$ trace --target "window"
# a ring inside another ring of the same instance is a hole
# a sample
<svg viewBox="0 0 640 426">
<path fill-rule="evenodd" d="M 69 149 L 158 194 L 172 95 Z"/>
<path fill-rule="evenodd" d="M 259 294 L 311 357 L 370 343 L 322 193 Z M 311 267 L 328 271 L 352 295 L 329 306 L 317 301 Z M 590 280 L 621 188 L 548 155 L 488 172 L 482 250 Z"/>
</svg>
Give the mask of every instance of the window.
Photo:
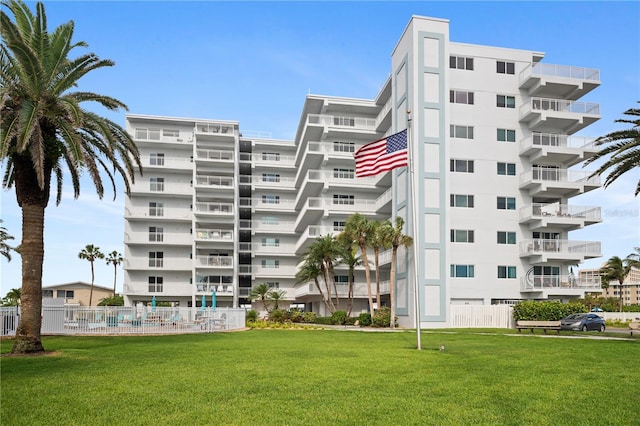
<svg viewBox="0 0 640 426">
<path fill-rule="evenodd" d="M 163 267 L 163 252 L 149 252 L 149 267 Z"/>
<path fill-rule="evenodd" d="M 349 276 L 347 275 L 335 275 L 335 282 L 338 284 L 348 284 L 349 282 Z"/>
<path fill-rule="evenodd" d="M 278 153 L 263 152 L 262 155 L 262 160 L 265 161 L 280 161 L 280 154 Z"/>
<path fill-rule="evenodd" d="M 163 216 L 163 209 L 164 203 L 156 202 L 149 202 L 149 216 Z"/>
<path fill-rule="evenodd" d="M 514 210 L 515 210 L 516 206 L 515 198 L 513 197 L 497 197 L 497 209 Z"/>
<path fill-rule="evenodd" d="M 516 172 L 516 167 L 515 163 L 506 163 L 498 162 L 497 165 L 497 174 L 500 175 L 504 175 L 515 176 Z"/>
<path fill-rule="evenodd" d="M 497 276 L 498 278 L 509 279 L 515 279 L 516 277 L 516 267 L 514 266 L 498 266 L 497 269 L 498 269 Z"/>
<path fill-rule="evenodd" d="M 497 140 L 503 142 L 515 142 L 516 140 L 516 134 L 515 130 L 505 129 L 497 129 Z"/>
<path fill-rule="evenodd" d="M 261 262 L 262 268 L 271 269 L 275 269 L 279 268 L 279 260 L 267 259 L 263 259 Z"/>
<path fill-rule="evenodd" d="M 450 207 L 459 207 L 474 208 L 474 196 L 465 194 L 450 194 Z"/>
<path fill-rule="evenodd" d="M 163 277 L 161 277 L 149 276 L 148 281 L 148 291 L 152 293 L 164 292 L 163 291 Z"/>
<path fill-rule="evenodd" d="M 474 241 L 474 230 L 461 230 L 451 229 L 450 232 L 450 242 L 473 243 Z"/>
<path fill-rule="evenodd" d="M 149 241 L 152 242 L 162 242 L 163 240 L 163 227 L 149 227 Z"/>
<path fill-rule="evenodd" d="M 508 74 L 515 74 L 515 62 L 497 61 L 497 73 Z"/>
<path fill-rule="evenodd" d="M 135 131 L 135 136 L 137 139 L 160 140 L 160 131 L 161 130 L 157 129 L 136 128 Z"/>
<path fill-rule="evenodd" d="M 45 298 L 53 298 L 53 290 L 49 289 L 50 290 L 42 290 L 42 297 Z"/>
<path fill-rule="evenodd" d="M 355 118 L 351 117 L 345 117 L 335 116 L 333 117 L 334 125 L 339 126 L 345 126 L 354 127 L 355 125 Z"/>
<path fill-rule="evenodd" d="M 450 93 L 450 103 L 469 104 L 474 104 L 474 92 L 468 92 L 451 90 Z"/>
<path fill-rule="evenodd" d="M 263 173 L 262 176 L 262 181 L 265 182 L 273 182 L 275 183 L 280 182 L 280 175 L 276 173 Z"/>
<path fill-rule="evenodd" d="M 355 204 L 354 199 L 354 195 L 336 194 L 334 195 L 333 196 L 333 204 L 336 205 L 353 205 Z"/>
<path fill-rule="evenodd" d="M 355 175 L 355 173 L 354 169 L 337 168 L 333 168 L 333 177 L 337 179 L 354 179 Z"/>
<path fill-rule="evenodd" d="M 264 216 L 261 219 L 261 223 L 267 225 L 278 225 L 279 221 L 278 217 Z"/>
<path fill-rule="evenodd" d="M 450 264 L 450 277 L 467 278 L 474 278 L 474 265 L 468 265 Z"/>
<path fill-rule="evenodd" d="M 355 143 L 351 142 L 339 142 L 337 141 L 333 143 L 333 148 L 334 152 L 344 152 L 351 153 L 355 152 Z"/>
<path fill-rule="evenodd" d="M 515 108 L 515 96 L 497 95 L 497 107 L 508 108 Z"/>
<path fill-rule="evenodd" d="M 175 138 L 179 137 L 179 131 L 175 129 L 162 129 L 162 133 L 163 137 L 175 137 Z"/>
<path fill-rule="evenodd" d="M 262 243 L 261 243 L 263 247 L 279 247 L 279 242 L 280 242 L 279 238 L 273 238 L 265 237 L 267 238 L 262 238 Z"/>
<path fill-rule="evenodd" d="M 474 130 L 473 126 L 450 125 L 450 137 L 455 138 L 470 139 L 474 139 L 474 134 L 473 130 Z"/>
<path fill-rule="evenodd" d="M 333 224 L 333 231 L 337 232 L 341 232 L 344 230 L 345 226 L 345 221 L 334 221 Z"/>
<path fill-rule="evenodd" d="M 57 290 L 56 295 L 57 298 L 61 298 L 70 299 L 74 298 L 74 291 L 72 290 Z"/>
<path fill-rule="evenodd" d="M 164 191 L 164 178 L 153 177 L 151 178 L 150 179 L 150 191 L 156 192 L 160 192 Z"/>
<path fill-rule="evenodd" d="M 280 282 L 268 281 L 264 283 L 270 288 L 273 289 L 278 289 L 280 288 L 279 283 Z"/>
<path fill-rule="evenodd" d="M 280 200 L 280 196 L 278 195 L 262 195 L 262 203 L 265 204 L 279 204 Z"/>
<path fill-rule="evenodd" d="M 516 244 L 516 232 L 498 231 L 497 234 L 497 244 Z"/>
<path fill-rule="evenodd" d="M 450 159 L 450 171 L 453 172 L 474 173 L 474 160 L 464 160 Z"/>
<path fill-rule="evenodd" d="M 454 69 L 473 70 L 474 61 L 473 58 L 462 57 L 450 56 L 450 68 Z"/>
<path fill-rule="evenodd" d="M 150 156 L 150 165 L 160 166 L 164 166 L 165 163 L 164 160 L 165 157 L 163 153 L 151 153 Z"/>
</svg>

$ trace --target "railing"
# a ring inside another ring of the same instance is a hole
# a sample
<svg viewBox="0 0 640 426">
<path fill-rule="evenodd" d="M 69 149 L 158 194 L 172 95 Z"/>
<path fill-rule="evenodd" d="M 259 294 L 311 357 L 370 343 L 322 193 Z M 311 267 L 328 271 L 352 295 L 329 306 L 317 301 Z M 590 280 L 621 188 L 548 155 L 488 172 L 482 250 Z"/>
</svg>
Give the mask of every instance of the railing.
<svg viewBox="0 0 640 426">
<path fill-rule="evenodd" d="M 210 308 L 156 307 L 149 306 L 133 307 L 120 306 L 116 307 L 43 306 L 41 334 L 70 335 L 119 335 L 205 333 L 216 331 L 240 329 L 245 326 L 245 310 L 236 308 Z M 15 334 L 21 308 L 11 307 L 7 308 L 1 307 L 0 316 L 2 320 L 1 336 L 10 336 Z"/>
<path fill-rule="evenodd" d="M 559 218 L 572 218 L 593 221 L 601 221 L 601 207 L 593 207 L 570 205 L 555 203 L 548 204 L 538 203 L 533 203 L 532 205 L 524 207 L 520 210 L 520 219 L 524 219 L 529 217 L 540 218 L 548 218 L 552 217 Z"/>
<path fill-rule="evenodd" d="M 551 289 L 573 289 L 588 290 L 592 291 L 601 289 L 601 277 L 581 278 L 571 275 L 535 275 L 529 276 L 521 277 L 521 291 L 541 291 Z"/>
<path fill-rule="evenodd" d="M 290 166 L 295 164 L 295 155 L 287 155 L 281 154 L 276 157 L 271 156 L 266 153 L 240 153 L 240 161 L 250 161 L 260 165 L 266 165 L 271 164 L 277 166 Z"/>
<path fill-rule="evenodd" d="M 264 209 L 273 209 L 275 210 L 292 209 L 295 207 L 295 201 L 293 200 L 284 199 L 280 198 L 276 200 L 270 199 L 255 198 L 252 200 L 252 204 L 255 208 Z"/>
<path fill-rule="evenodd" d="M 601 255 L 601 243 L 596 241 L 579 241 L 567 240 L 545 239 L 533 239 L 520 242 L 520 255 L 541 254 L 553 253 L 570 255 L 591 256 L 597 256 Z"/>
<path fill-rule="evenodd" d="M 600 115 L 600 109 L 599 104 L 566 100 L 546 98 L 532 97 L 529 103 L 524 103 L 520 108 L 520 118 L 530 111 L 553 111 L 558 112 L 579 114 Z"/>
<path fill-rule="evenodd" d="M 199 185 L 210 186 L 223 187 L 227 187 L 232 188 L 234 184 L 234 180 L 233 177 L 227 176 L 210 176 L 196 175 L 196 184 Z"/>
<path fill-rule="evenodd" d="M 537 146 L 542 147 L 546 146 L 553 147 L 564 147 L 582 149 L 597 149 L 595 143 L 595 138 L 586 137 L 570 136 L 562 134 L 540 133 L 533 133 L 531 136 L 521 141 L 521 148 L 525 148 L 531 146 Z"/>
<path fill-rule="evenodd" d="M 179 270 L 186 271 L 192 269 L 192 263 L 191 259 L 185 259 L 176 257 L 152 258 L 148 258 L 139 258 L 125 259 L 124 264 L 125 268 L 130 269 L 157 270 Z"/>
<path fill-rule="evenodd" d="M 220 214 L 234 214 L 234 207 L 232 203 L 196 203 L 195 208 L 197 213 Z"/>
<path fill-rule="evenodd" d="M 307 295 L 318 295 L 320 294 L 314 282 L 310 282 L 296 289 L 296 297 L 299 297 Z M 335 287 L 331 283 L 331 296 L 336 297 L 335 290 L 338 292 L 337 296 L 342 299 L 346 298 L 349 293 L 349 287 L 348 283 L 336 283 Z M 367 283 L 358 282 L 353 284 L 353 296 L 359 298 L 368 297 Z M 380 294 L 390 294 L 390 281 L 387 280 L 380 283 Z M 376 291 L 376 285 L 375 281 L 371 281 L 371 292 L 375 297 Z M 321 279 L 319 283 L 322 290 L 326 297 L 326 288 L 324 283 Z"/>
<path fill-rule="evenodd" d="M 537 181 L 581 183 L 588 183 L 594 185 L 600 185 L 600 177 L 597 175 L 590 177 L 592 172 L 560 169 L 552 168 L 536 168 L 531 171 L 525 172 L 520 175 L 520 184 L 524 184 L 530 181 Z"/>
<path fill-rule="evenodd" d="M 192 213 L 188 208 L 155 207 L 137 207 L 133 208 L 125 208 L 125 216 L 130 217 L 158 218 L 167 219 L 191 219 Z"/>
<path fill-rule="evenodd" d="M 192 240 L 188 230 L 182 233 L 178 232 L 173 232 L 151 233 L 146 231 L 132 232 L 125 232 L 125 242 L 128 243 L 153 244 L 157 243 L 168 244 L 176 244 L 191 245 Z"/>
<path fill-rule="evenodd" d="M 196 149 L 196 158 L 200 160 L 211 160 L 230 161 L 234 160 L 234 151 L 222 150 Z"/>
<path fill-rule="evenodd" d="M 598 69 L 578 67 L 541 63 L 539 62 L 528 66 L 520 72 L 519 79 L 520 83 L 521 83 L 530 76 L 544 76 L 568 78 L 595 81 L 600 81 L 600 72 Z"/>
<path fill-rule="evenodd" d="M 277 223 L 267 222 L 263 222 L 259 220 L 253 220 L 249 225 L 253 230 L 265 232 L 272 231 L 282 231 L 287 230 L 291 231 L 293 229 L 295 222 L 291 221 L 278 221 Z"/>
<path fill-rule="evenodd" d="M 154 167 L 161 168 L 170 168 L 191 169 L 192 163 L 189 158 L 179 157 L 165 157 L 152 159 L 148 157 L 143 160 L 143 167 L 148 168 Z"/>
<path fill-rule="evenodd" d="M 324 115 L 316 114 L 309 114 L 307 117 L 308 124 L 317 124 L 329 127 L 342 128 L 351 128 L 361 130 L 375 130 L 376 126 L 376 119 L 374 118 L 353 117 L 345 116 Z"/>
<path fill-rule="evenodd" d="M 196 258 L 196 267 L 209 267 L 228 268 L 233 267 L 233 257 L 229 256 L 220 256 L 212 255 L 214 256 L 197 255 Z"/>
<path fill-rule="evenodd" d="M 217 295 L 228 296 L 233 296 L 233 290 L 234 284 L 227 284 L 205 283 L 196 283 L 196 293 L 199 295 L 204 294 L 208 295 L 215 291 Z"/>
<path fill-rule="evenodd" d="M 295 182 L 295 178 L 291 177 L 275 176 L 263 176 L 259 174 L 249 176 L 244 175 L 240 176 L 240 184 L 252 184 L 261 186 L 274 187 L 293 187 Z"/>
<path fill-rule="evenodd" d="M 220 124 L 215 123 L 197 122 L 196 125 L 196 133 L 203 133 L 226 134 L 230 136 L 235 134 L 233 125 L 225 124 L 220 123 Z"/>
<path fill-rule="evenodd" d="M 233 240 L 233 231 L 224 229 L 198 229 L 195 233 L 195 238 L 201 240 L 215 240 L 217 241 L 224 240 L 226 241 Z"/>
</svg>

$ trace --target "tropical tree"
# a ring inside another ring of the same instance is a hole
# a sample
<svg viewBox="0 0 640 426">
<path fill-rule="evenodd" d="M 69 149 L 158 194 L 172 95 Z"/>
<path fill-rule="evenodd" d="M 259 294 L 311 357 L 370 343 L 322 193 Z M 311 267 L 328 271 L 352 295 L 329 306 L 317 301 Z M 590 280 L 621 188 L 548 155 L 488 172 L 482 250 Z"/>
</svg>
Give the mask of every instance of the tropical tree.
<svg viewBox="0 0 640 426">
<path fill-rule="evenodd" d="M 271 288 L 268 284 L 264 283 L 259 283 L 249 291 L 249 300 L 256 300 L 261 301 L 266 311 L 269 311 L 267 302 L 270 298 Z"/>
<path fill-rule="evenodd" d="M 9 291 L 2 300 L 2 306 L 20 306 L 21 294 L 21 289 L 14 288 Z"/>
<path fill-rule="evenodd" d="M 599 269 L 603 288 L 608 288 L 611 281 L 618 281 L 619 285 L 620 309 L 622 313 L 624 303 L 623 284 L 631 269 L 631 265 L 625 258 L 624 260 L 617 256 L 613 256 L 607 260 L 607 262 Z"/>
<path fill-rule="evenodd" d="M 286 295 L 286 291 L 282 290 L 274 290 L 272 289 L 269 293 L 269 298 L 273 303 L 273 310 L 278 310 L 279 308 L 279 302 L 283 300 L 284 300 L 284 296 Z"/>
<path fill-rule="evenodd" d="M 637 170 L 640 166 L 640 109 L 636 108 L 631 108 L 623 113 L 631 117 L 627 119 L 619 119 L 614 122 L 632 124 L 631 128 L 612 132 L 595 140 L 595 145 L 601 147 L 600 151 L 586 161 L 584 165 L 588 165 L 598 160 L 608 157 L 608 159 L 590 176 L 601 175 L 610 170 L 610 172 L 605 179 L 604 186 L 606 188 L 621 176 L 630 171 Z M 640 192 L 640 181 L 639 179 L 634 195 L 637 196 Z"/>
<path fill-rule="evenodd" d="M 335 236 L 328 234 L 316 238 L 303 257 L 311 262 L 315 262 L 319 267 L 323 278 L 327 299 L 329 303 L 330 311 L 332 313 L 339 308 L 339 297 L 335 280 L 335 274 L 334 267 L 340 260 L 342 249 Z M 335 294 L 335 304 L 332 298 Z"/>
<path fill-rule="evenodd" d="M 332 304 L 330 300 L 322 289 L 318 278 L 322 273 L 319 261 L 313 258 L 307 253 L 304 257 L 303 261 L 296 273 L 296 284 L 305 284 L 312 280 L 320 296 L 323 303 L 329 312 L 333 312 Z"/>
<path fill-rule="evenodd" d="M 110 297 L 104 298 L 100 300 L 97 306 L 124 306 L 124 300 L 123 296 L 119 295 L 118 295 Z M 157 305 L 158 307 L 159 305 L 164 302 L 158 302 Z M 170 306 L 169 302 L 166 306 Z"/>
<path fill-rule="evenodd" d="M 15 249 L 7 243 L 8 240 L 12 240 L 15 238 L 8 233 L 5 227 L 0 226 L 0 255 L 4 256 L 10 263 L 11 259 L 11 255 L 10 252 Z M 2 221 L 0 218 L 0 224 Z"/>
<path fill-rule="evenodd" d="M 346 238 L 350 239 L 356 243 L 360 249 L 362 257 L 362 261 L 365 267 L 365 277 L 367 285 L 368 297 L 370 312 L 373 316 L 374 310 L 373 300 L 372 298 L 371 279 L 370 268 L 367 253 L 367 248 L 370 243 L 373 234 L 372 227 L 372 223 L 363 215 L 359 213 L 355 213 L 349 217 L 345 223 L 345 228 L 343 232 L 346 233 Z"/>
<path fill-rule="evenodd" d="M 380 272 L 379 257 L 381 249 L 385 249 L 389 247 L 388 238 L 389 228 L 382 225 L 384 222 L 374 221 L 371 222 L 372 228 L 372 232 L 370 242 L 370 246 L 373 250 L 374 256 L 374 266 L 376 274 L 376 301 L 379 308 L 381 306 L 380 302 L 381 298 L 380 291 Z"/>
<path fill-rule="evenodd" d="M 104 259 L 105 255 L 100 251 L 99 247 L 90 244 L 80 251 L 78 255 L 79 259 L 84 259 L 90 262 L 91 268 L 91 285 L 89 302 L 89 306 L 92 306 L 92 298 L 94 283 L 94 264 L 95 260 L 100 259 Z"/>
<path fill-rule="evenodd" d="M 336 238 L 341 247 L 341 263 L 347 265 L 348 269 L 348 278 L 349 276 L 348 284 L 347 307 L 346 311 L 348 317 L 351 316 L 353 306 L 355 274 L 355 267 L 362 265 L 361 257 L 357 256 L 358 245 L 348 238 L 348 235 L 343 232 L 341 232 Z"/>
<path fill-rule="evenodd" d="M 125 191 L 129 193 L 136 168 L 142 172 L 139 152 L 132 139 L 123 128 L 116 123 L 84 107 L 86 102 L 94 102 L 112 111 L 126 109 L 126 105 L 114 98 L 86 91 L 74 91 L 82 77 L 94 70 L 115 65 L 112 61 L 101 59 L 93 53 L 82 54 L 74 58 L 69 56 L 74 49 L 88 47 L 85 42 L 73 42 L 74 22 L 70 21 L 59 26 L 52 33 L 48 31 L 44 5 L 38 1 L 35 6 L 35 15 L 22 0 L 2 0 L 0 15 L 0 157 L 4 166 L 3 187 L 9 188 L 15 187 L 17 201 L 22 210 L 22 242 L 20 246 L 22 261 L 22 309 L 12 353 L 44 352 L 41 340 L 42 267 L 44 256 L 44 241 L 43 237 L 45 210 L 49 202 L 52 176 L 56 179 L 56 205 L 61 202 L 64 172 L 69 174 L 75 199 L 80 195 L 80 177 L 87 173 L 95 187 L 98 197 L 102 198 L 104 190 L 101 172 L 107 176 L 115 195 L 117 191 L 115 178 L 121 175 Z"/>
<path fill-rule="evenodd" d="M 404 221 L 402 217 L 396 215 L 395 222 L 395 226 L 392 226 L 390 222 L 386 221 L 384 226 L 389 230 L 385 234 L 387 239 L 387 243 L 392 247 L 392 253 L 390 269 L 390 294 L 391 316 L 391 328 L 395 327 L 395 309 L 396 303 L 395 299 L 396 277 L 396 272 L 397 254 L 399 247 L 409 248 L 413 243 L 413 238 L 404 234 L 403 229 L 404 225 Z"/>
<path fill-rule="evenodd" d="M 113 293 L 113 297 L 117 296 L 116 295 L 116 290 L 117 268 L 118 266 L 123 263 L 124 259 L 121 253 L 120 253 L 115 250 L 110 252 L 106 258 L 107 265 L 114 265 L 114 272 Z"/>
</svg>

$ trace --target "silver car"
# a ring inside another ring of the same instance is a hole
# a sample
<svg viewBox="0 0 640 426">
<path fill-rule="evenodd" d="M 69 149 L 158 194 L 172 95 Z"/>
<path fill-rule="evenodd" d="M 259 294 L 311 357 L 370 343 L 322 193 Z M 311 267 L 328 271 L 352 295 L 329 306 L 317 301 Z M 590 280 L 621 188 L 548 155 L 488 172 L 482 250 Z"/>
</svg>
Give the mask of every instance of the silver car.
<svg viewBox="0 0 640 426">
<path fill-rule="evenodd" d="M 568 330 L 585 331 L 594 330 L 602 332 L 605 331 L 605 320 L 596 314 L 592 313 L 575 313 L 566 317 L 561 320 L 561 330 Z"/>
</svg>

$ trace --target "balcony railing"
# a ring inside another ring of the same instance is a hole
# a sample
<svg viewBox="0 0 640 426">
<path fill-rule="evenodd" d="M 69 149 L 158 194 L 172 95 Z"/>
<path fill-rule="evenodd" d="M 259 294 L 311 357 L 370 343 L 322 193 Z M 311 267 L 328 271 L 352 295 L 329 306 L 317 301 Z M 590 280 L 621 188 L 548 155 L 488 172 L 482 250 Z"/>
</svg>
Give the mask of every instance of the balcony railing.
<svg viewBox="0 0 640 426">
<path fill-rule="evenodd" d="M 544 111 L 549 111 L 587 115 L 600 115 L 600 111 L 599 104 L 558 99 L 532 97 L 529 103 L 523 104 L 520 108 L 520 117 L 524 116 L 531 111 L 541 112 Z"/>
<path fill-rule="evenodd" d="M 525 292 L 536 291 L 541 291 L 555 289 L 563 289 L 567 290 L 572 289 L 596 291 L 601 289 L 601 282 L 600 277 L 581 278 L 570 275 L 535 275 L 533 276 L 529 276 L 521 277 L 521 291 Z"/>
<path fill-rule="evenodd" d="M 590 177 L 592 172 L 560 169 L 552 168 L 536 168 L 531 171 L 522 173 L 520 176 L 520 184 L 523 185 L 530 181 L 562 182 L 575 183 L 586 183 L 594 185 L 600 185 L 600 177 L 597 175 Z"/>
<path fill-rule="evenodd" d="M 229 241 L 233 240 L 233 231 L 224 229 L 198 229 L 195 233 L 195 238 L 201 240 L 224 241 Z"/>
<path fill-rule="evenodd" d="M 234 180 L 233 177 L 227 176 L 208 176 L 200 175 L 196 177 L 196 184 L 202 186 L 217 187 L 221 187 L 232 188 L 234 184 Z"/>
<path fill-rule="evenodd" d="M 210 267 L 225 268 L 229 268 L 233 266 L 233 257 L 229 256 L 203 255 L 197 255 L 196 258 L 196 267 Z"/>
<path fill-rule="evenodd" d="M 308 124 L 316 124 L 328 127 L 347 129 L 351 128 L 355 130 L 376 130 L 376 119 L 374 118 L 353 117 L 345 116 L 326 115 L 314 114 L 310 114 L 307 116 Z"/>
<path fill-rule="evenodd" d="M 600 81 L 600 72 L 598 69 L 559 65 L 542 63 L 539 62 L 528 66 L 520 72 L 519 79 L 520 83 L 521 83 L 531 76 L 543 76 L 567 78 L 594 81 Z"/>
<path fill-rule="evenodd" d="M 145 231 L 138 231 L 134 232 L 125 232 L 125 243 L 130 244 L 155 244 L 178 245 L 191 245 L 191 236 L 188 231 L 183 233 L 175 232 L 164 232 L 160 233 L 156 232 L 152 233 Z"/>
<path fill-rule="evenodd" d="M 536 218 L 571 218 L 589 221 L 601 221 L 601 208 L 553 203 L 549 204 L 535 203 L 520 209 L 520 220 L 531 217 Z"/>
<path fill-rule="evenodd" d="M 521 141 L 521 148 L 523 149 L 530 146 L 541 147 L 564 147 L 582 149 L 596 149 L 595 138 L 572 136 L 562 134 L 540 133 L 533 133 L 533 135 Z"/>
<path fill-rule="evenodd" d="M 196 122 L 196 133 L 210 133 L 219 134 L 234 135 L 234 126 L 228 124 L 216 123 Z"/>
<path fill-rule="evenodd" d="M 178 169 L 192 169 L 192 163 L 189 158 L 181 157 L 168 157 L 153 158 L 153 159 L 147 157 L 143 161 L 143 167 L 147 168 L 151 168 L 155 167 L 159 168 Z"/>
<path fill-rule="evenodd" d="M 313 295 L 319 295 L 319 292 L 314 282 L 310 282 L 301 286 L 296 289 L 296 297 L 299 297 Z M 331 287 L 332 297 L 335 297 L 335 292 L 337 289 L 338 297 L 343 298 L 348 297 L 348 293 L 349 287 L 348 283 L 336 283 L 336 288 Z M 368 297 L 368 292 L 366 283 L 354 283 L 353 293 L 354 297 L 361 298 Z M 380 288 L 381 294 L 389 294 L 390 290 L 390 280 L 380 282 Z M 326 289 L 323 282 L 321 280 L 321 289 L 326 296 Z M 372 283 L 372 292 L 375 296 L 375 283 Z"/>
<path fill-rule="evenodd" d="M 579 241 L 567 240 L 545 239 L 533 239 L 520 242 L 520 255 L 523 256 L 541 254 L 552 254 L 565 255 L 569 257 L 576 255 L 580 257 L 599 257 L 601 254 L 601 243 L 596 241 Z"/>
<path fill-rule="evenodd" d="M 196 158 L 200 160 L 208 160 L 229 161 L 234 161 L 234 151 L 222 150 L 196 149 Z"/>
<path fill-rule="evenodd" d="M 197 283 L 196 286 L 196 292 L 199 294 L 204 294 L 208 295 L 215 291 L 217 296 L 226 296 L 233 295 L 233 284 L 221 284 L 201 283 Z"/>
<path fill-rule="evenodd" d="M 234 214 L 234 207 L 232 203 L 196 203 L 195 208 L 197 213 L 214 214 L 223 215 Z"/>
<path fill-rule="evenodd" d="M 153 218 L 173 220 L 177 219 L 186 220 L 190 220 L 192 216 L 192 212 L 187 208 L 156 207 L 134 207 L 130 208 L 125 208 L 125 216 L 129 218 L 134 218 L 138 217 L 143 218 Z"/>
</svg>

